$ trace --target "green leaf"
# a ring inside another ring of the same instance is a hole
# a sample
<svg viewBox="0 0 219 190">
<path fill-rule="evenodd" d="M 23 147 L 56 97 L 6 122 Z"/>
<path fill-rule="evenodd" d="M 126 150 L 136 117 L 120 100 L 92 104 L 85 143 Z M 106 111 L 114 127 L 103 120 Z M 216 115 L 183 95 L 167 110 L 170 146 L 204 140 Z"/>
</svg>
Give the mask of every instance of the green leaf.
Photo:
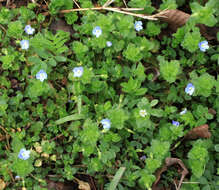
<svg viewBox="0 0 219 190">
<path fill-rule="evenodd" d="M 195 87 L 195 93 L 199 95 L 201 95 L 205 97 L 206 97 L 210 96 L 212 88 L 213 88 L 215 84 L 215 80 L 213 76 L 212 76 L 207 73 L 202 74 L 200 77 L 198 77 L 193 79 L 192 82 Z"/>
<path fill-rule="evenodd" d="M 181 72 L 180 65 L 179 61 L 175 60 L 170 61 L 170 62 L 163 60 L 164 61 L 160 62 L 160 70 L 161 74 L 165 80 L 169 82 L 170 83 L 174 83 L 177 78 L 177 77 Z"/>
<path fill-rule="evenodd" d="M 199 23 L 204 24 L 210 27 L 214 26 L 217 22 L 217 20 L 214 15 L 214 13 L 215 13 L 217 9 L 215 9 L 215 7 L 209 4 L 206 4 L 205 7 L 202 6 L 196 2 L 192 2 L 194 3 L 191 3 L 191 7 L 193 14 L 191 16 L 192 19 L 195 19 L 196 23 Z M 216 3 L 215 6 L 217 6 Z"/>
<path fill-rule="evenodd" d="M 117 109 L 119 108 L 112 110 L 109 112 L 109 117 L 112 123 L 112 126 L 118 129 L 122 129 L 124 126 L 124 122 L 129 118 L 127 114 L 123 109 Z"/>
<path fill-rule="evenodd" d="M 84 115 L 78 114 L 73 114 L 68 116 L 67 116 L 55 121 L 55 124 L 58 125 L 69 121 L 73 121 L 77 120 L 84 119 Z"/>
<path fill-rule="evenodd" d="M 55 56 L 55 60 L 58 62 L 66 62 L 67 58 L 63 56 Z"/>
<path fill-rule="evenodd" d="M 40 135 L 39 134 L 43 127 L 43 123 L 40 121 L 39 121 L 35 123 L 31 126 L 30 131 L 33 132 L 34 132 L 34 136 Z"/>
<path fill-rule="evenodd" d="M 167 9 L 171 10 L 172 9 L 176 9 L 177 7 L 177 5 L 178 1 L 176 4 L 176 0 L 162 0 L 162 4 L 160 5 L 160 9 L 163 10 Z"/>
<path fill-rule="evenodd" d="M 120 167 L 118 171 L 116 173 L 112 181 L 111 182 L 109 187 L 108 190 L 115 190 L 124 172 L 126 168 L 124 167 Z"/>
<path fill-rule="evenodd" d="M 78 18 L 77 13 L 73 12 L 68 12 L 70 13 L 67 13 L 63 16 L 65 16 L 65 21 L 66 19 L 67 24 L 71 25 L 75 23 L 73 22 L 76 22 Z"/>
<path fill-rule="evenodd" d="M 145 188 L 149 190 L 153 183 L 156 179 L 157 178 L 153 175 L 149 173 L 148 172 L 145 168 L 144 171 L 143 169 L 140 176 L 142 177 L 139 179 L 139 183 L 142 187 L 142 188 L 146 189 Z"/>
<path fill-rule="evenodd" d="M 13 152 L 18 153 L 23 147 L 24 149 L 24 146 L 20 139 L 15 135 L 13 138 L 11 145 L 12 145 Z"/>
<path fill-rule="evenodd" d="M 13 55 L 4 55 L 6 56 L 2 56 L 0 57 L 0 61 L 2 61 L 3 65 L 2 64 L 2 68 L 6 70 L 7 69 L 11 68 L 12 66 L 13 60 L 14 62 L 15 56 Z"/>
<path fill-rule="evenodd" d="M 219 144 L 216 144 L 215 147 L 215 151 L 218 152 L 219 152 Z"/>
<path fill-rule="evenodd" d="M 13 172 L 14 172 L 21 177 L 24 177 L 31 173 L 34 169 L 32 165 L 29 160 L 25 160 L 17 159 L 13 162 L 12 167 Z"/>
<path fill-rule="evenodd" d="M 158 35 L 161 31 L 161 26 L 151 21 L 150 21 L 148 22 L 147 23 L 147 27 L 145 33 L 149 36 L 151 37 L 154 36 Z"/>
<path fill-rule="evenodd" d="M 7 35 L 10 37 L 15 38 L 21 38 L 22 34 L 24 30 L 23 29 L 22 23 L 19 21 L 13 21 L 15 22 L 10 22 L 8 25 Z"/>
<path fill-rule="evenodd" d="M 130 43 L 125 51 L 123 51 L 123 55 L 129 60 L 136 63 L 137 62 L 139 62 L 143 57 L 142 52 L 141 54 L 141 49 L 133 44 L 131 43 Z"/>
<path fill-rule="evenodd" d="M 6 113 L 6 110 L 8 106 L 7 102 L 7 98 L 3 96 L 0 96 L 0 116 Z"/>
<path fill-rule="evenodd" d="M 161 166 L 161 160 L 157 159 L 149 158 L 147 159 L 146 160 L 146 169 L 151 173 L 153 173 L 155 171 L 157 171 L 155 170 Z"/>
<path fill-rule="evenodd" d="M 159 100 L 155 99 L 151 101 L 150 106 L 153 107 L 158 104 L 158 101 Z"/>
<path fill-rule="evenodd" d="M 194 26 L 192 32 L 187 32 L 185 35 L 184 39 L 181 43 L 182 47 L 186 49 L 190 52 L 192 53 L 196 51 L 199 48 L 198 45 L 201 40 L 201 36 L 199 30 L 199 28 L 195 27 Z"/>
</svg>

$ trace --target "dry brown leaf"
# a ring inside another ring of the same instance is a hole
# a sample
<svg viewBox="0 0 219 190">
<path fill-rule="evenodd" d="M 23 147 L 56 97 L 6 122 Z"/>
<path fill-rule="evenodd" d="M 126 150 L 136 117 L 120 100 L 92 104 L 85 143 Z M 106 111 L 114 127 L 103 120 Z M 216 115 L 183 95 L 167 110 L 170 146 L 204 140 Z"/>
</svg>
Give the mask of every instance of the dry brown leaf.
<svg viewBox="0 0 219 190">
<path fill-rule="evenodd" d="M 157 188 L 157 184 L 158 184 L 161 177 L 161 174 L 169 168 L 167 167 L 174 165 L 174 164 L 178 164 L 180 165 L 182 169 L 180 181 L 178 184 L 178 187 L 176 187 L 176 190 L 179 190 L 183 181 L 183 180 L 188 173 L 188 171 L 184 164 L 180 159 L 176 158 L 166 158 L 165 161 L 165 165 L 160 169 L 156 172 L 156 180 L 153 185 L 152 190 L 159 190 L 158 186 Z"/>
<path fill-rule="evenodd" d="M 4 190 L 6 186 L 5 182 L 1 179 L 0 180 L 0 190 Z"/>
<path fill-rule="evenodd" d="M 159 13 L 153 16 L 155 17 L 162 21 L 167 22 L 174 31 L 178 30 L 176 29 L 182 26 L 186 23 L 190 16 L 190 14 L 188 14 L 182 11 L 175 9 L 177 10 L 166 10 L 162 11 Z"/>
<path fill-rule="evenodd" d="M 206 124 L 198 127 L 193 128 L 190 132 L 189 130 L 188 134 L 184 137 L 187 139 L 191 139 L 204 138 L 210 138 L 211 136 L 211 134 L 208 129 L 209 129 L 209 126 Z"/>
<path fill-rule="evenodd" d="M 213 108 L 209 108 L 208 110 L 208 114 L 209 113 L 213 115 L 216 115 L 217 113 Z"/>
<path fill-rule="evenodd" d="M 81 190 L 91 190 L 89 183 L 82 181 L 76 178 L 75 177 L 75 181 L 79 184 L 79 187 L 77 187 Z"/>
<path fill-rule="evenodd" d="M 0 133 L 0 141 L 7 139 L 6 138 L 6 136 L 5 136 Z"/>
<path fill-rule="evenodd" d="M 175 9 L 177 10 L 165 10 L 160 12 L 160 13 L 153 15 L 153 17 L 157 18 L 160 20 L 168 23 L 171 30 L 172 30 L 175 32 L 176 32 L 178 28 L 182 26 L 187 22 L 190 17 L 190 14 L 188 14 L 182 11 Z M 212 27 L 211 28 L 206 26 L 202 24 L 197 24 L 200 30 L 200 32 L 203 36 L 209 40 L 216 39 L 216 35 L 219 30 L 218 28 Z"/>
<path fill-rule="evenodd" d="M 73 184 L 74 183 L 70 184 L 66 184 L 62 182 L 57 182 L 47 179 L 46 178 L 47 186 L 48 190 L 75 190 L 79 189 L 75 187 L 75 185 L 77 186 L 75 183 Z"/>
<path fill-rule="evenodd" d="M 69 32 L 71 34 L 73 34 L 73 30 L 71 26 L 66 23 L 65 20 L 61 19 L 59 20 L 54 20 L 49 27 L 52 32 L 55 33 L 59 30 L 64 30 L 62 31 Z"/>
</svg>

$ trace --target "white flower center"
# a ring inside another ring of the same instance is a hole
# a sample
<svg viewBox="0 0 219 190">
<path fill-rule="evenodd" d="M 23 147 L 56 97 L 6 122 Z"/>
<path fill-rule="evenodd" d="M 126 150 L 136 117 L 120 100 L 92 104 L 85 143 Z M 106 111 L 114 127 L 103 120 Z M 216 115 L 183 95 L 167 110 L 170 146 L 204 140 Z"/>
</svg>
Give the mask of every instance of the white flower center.
<svg viewBox="0 0 219 190">
<path fill-rule="evenodd" d="M 146 110 L 140 110 L 139 113 L 141 117 L 145 117 L 147 114 Z"/>
</svg>

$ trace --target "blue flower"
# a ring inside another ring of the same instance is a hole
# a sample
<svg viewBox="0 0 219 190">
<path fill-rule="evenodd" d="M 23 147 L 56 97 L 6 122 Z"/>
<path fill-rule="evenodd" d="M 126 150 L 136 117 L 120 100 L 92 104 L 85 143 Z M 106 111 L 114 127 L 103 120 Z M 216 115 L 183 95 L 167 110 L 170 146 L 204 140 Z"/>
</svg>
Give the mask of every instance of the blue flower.
<svg viewBox="0 0 219 190">
<path fill-rule="evenodd" d="M 180 124 L 178 121 L 174 121 L 173 119 L 172 124 L 178 127 Z"/>
<path fill-rule="evenodd" d="M 139 31 L 143 29 L 142 25 L 142 21 L 135 21 L 134 27 L 136 31 Z"/>
<path fill-rule="evenodd" d="M 24 30 L 28 35 L 32 35 L 34 32 L 36 30 L 29 25 L 26 25 Z"/>
<path fill-rule="evenodd" d="M 97 26 L 93 29 L 92 34 L 94 35 L 98 38 L 102 33 L 102 31 L 100 27 L 98 26 Z"/>
<path fill-rule="evenodd" d="M 144 155 L 140 157 L 140 161 L 141 159 L 142 161 L 146 160 L 146 156 Z"/>
<path fill-rule="evenodd" d="M 47 80 L 47 74 L 44 70 L 40 70 L 36 75 L 36 79 L 40 80 L 42 83 L 46 78 Z"/>
<path fill-rule="evenodd" d="M 111 47 L 112 46 L 112 42 L 111 41 L 107 41 L 106 43 L 107 47 Z"/>
<path fill-rule="evenodd" d="M 29 40 L 22 40 L 20 41 L 21 49 L 23 49 L 27 50 L 29 47 Z"/>
<path fill-rule="evenodd" d="M 83 67 L 79 66 L 81 67 L 75 67 L 73 70 L 74 73 L 74 77 L 81 77 L 83 75 L 83 71 L 84 71 Z"/>
<path fill-rule="evenodd" d="M 185 109 L 181 111 L 180 114 L 181 115 L 185 114 L 187 112 L 187 108 L 183 108 Z"/>
<path fill-rule="evenodd" d="M 23 159 L 21 160 L 25 160 L 29 159 L 30 155 L 30 150 L 26 150 L 25 148 L 22 148 L 19 153 L 18 158 Z"/>
<path fill-rule="evenodd" d="M 191 83 L 190 83 L 186 86 L 185 91 L 186 93 L 190 95 L 192 95 L 193 94 L 195 90 L 195 86 Z"/>
<path fill-rule="evenodd" d="M 17 175 L 16 177 L 15 175 L 15 180 L 19 180 L 20 178 L 21 177 Z"/>
<path fill-rule="evenodd" d="M 107 119 L 103 119 L 100 121 L 103 126 L 104 129 L 106 130 L 110 129 L 111 125 L 111 124 L 110 120 L 106 118 Z"/>
<path fill-rule="evenodd" d="M 201 51 L 204 52 L 208 49 L 209 49 L 209 46 L 207 41 L 203 41 L 198 44 L 198 45 Z"/>
</svg>

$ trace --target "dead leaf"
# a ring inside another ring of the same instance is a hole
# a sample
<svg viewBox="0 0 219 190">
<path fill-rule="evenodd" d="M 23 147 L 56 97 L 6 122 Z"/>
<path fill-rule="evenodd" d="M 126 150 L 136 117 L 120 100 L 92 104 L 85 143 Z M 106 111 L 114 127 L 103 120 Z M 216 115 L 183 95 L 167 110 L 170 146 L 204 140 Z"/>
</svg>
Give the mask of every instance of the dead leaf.
<svg viewBox="0 0 219 190">
<path fill-rule="evenodd" d="M 162 173 L 167 170 L 169 166 L 171 166 L 175 164 L 179 164 L 180 165 L 182 169 L 181 176 L 180 180 L 178 184 L 178 187 L 176 187 L 176 190 L 180 190 L 181 185 L 186 175 L 189 173 L 183 162 L 180 159 L 176 158 L 166 158 L 165 161 L 165 165 L 160 169 L 156 172 L 156 180 L 153 185 L 152 190 L 159 190 L 159 188 L 157 186 L 158 182 L 159 183 L 161 176 Z"/>
<path fill-rule="evenodd" d="M 153 77 L 152 81 L 153 83 L 156 79 L 157 81 L 157 79 L 160 75 L 160 74 L 159 70 L 155 67 L 149 66 L 150 67 L 146 67 L 145 70 L 146 74 L 150 74 L 153 73 Z"/>
<path fill-rule="evenodd" d="M 0 181 L 0 190 L 1 190 L 5 189 L 6 185 L 5 183 L 1 178 Z"/>
<path fill-rule="evenodd" d="M 162 21 L 168 23 L 171 30 L 175 32 L 176 32 L 178 28 L 186 24 L 186 23 L 190 17 L 190 14 L 184 12 L 176 9 L 177 10 L 165 10 L 160 12 L 160 13 L 153 15 L 154 18 L 157 18 Z M 198 26 L 200 30 L 200 32 L 205 38 L 209 40 L 216 39 L 217 32 L 219 32 L 219 28 L 213 27 L 208 27 L 203 24 L 197 24 L 197 28 Z"/>
<path fill-rule="evenodd" d="M 213 115 L 216 115 L 217 113 L 213 108 L 209 108 L 208 110 L 208 114 L 209 113 Z"/>
<path fill-rule="evenodd" d="M 81 190 L 91 190 L 89 183 L 82 181 L 76 178 L 74 178 L 75 180 L 79 185 L 78 189 L 79 188 Z"/>
<path fill-rule="evenodd" d="M 182 26 L 186 23 L 190 16 L 190 14 L 188 14 L 182 11 L 175 9 L 177 10 L 166 10 L 162 11 L 159 13 L 153 16 L 155 17 L 162 21 L 167 22 L 174 31 L 178 30 L 176 29 Z"/>
<path fill-rule="evenodd" d="M 211 136 L 211 134 L 208 129 L 209 129 L 209 126 L 206 124 L 198 127 L 193 128 L 191 131 L 189 131 L 185 137 L 185 139 L 190 139 L 205 138 L 210 138 Z"/>
<path fill-rule="evenodd" d="M 59 30 L 64 30 L 62 31 L 69 32 L 71 34 L 73 34 L 73 30 L 71 26 L 66 23 L 64 19 L 60 19 L 58 20 L 54 20 L 49 27 L 52 32 L 55 33 Z"/>
<path fill-rule="evenodd" d="M 47 179 L 46 178 L 47 186 L 48 190 L 76 190 L 75 184 L 71 183 L 73 184 L 66 184 L 62 182 L 58 182 Z"/>
</svg>

